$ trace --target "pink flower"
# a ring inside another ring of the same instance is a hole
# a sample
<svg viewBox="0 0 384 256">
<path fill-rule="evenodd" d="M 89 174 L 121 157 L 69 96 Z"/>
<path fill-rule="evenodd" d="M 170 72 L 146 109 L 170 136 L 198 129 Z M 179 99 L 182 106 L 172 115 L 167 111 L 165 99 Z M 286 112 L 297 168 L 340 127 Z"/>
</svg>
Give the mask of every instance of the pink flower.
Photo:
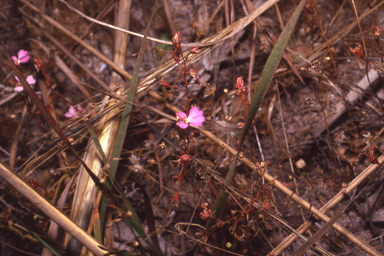
<svg viewBox="0 0 384 256">
<path fill-rule="evenodd" d="M 15 78 L 18 82 L 18 87 L 17 85 L 14 89 L 14 91 L 19 92 L 23 91 L 24 89 L 24 88 L 20 83 L 20 81 L 16 75 Z M 34 76 L 31 75 L 27 76 L 26 80 L 31 87 L 36 83 L 36 80 L 32 77 Z"/>
<path fill-rule="evenodd" d="M 78 106 L 76 109 L 72 106 L 70 106 L 68 110 L 69 111 L 64 114 L 66 116 L 64 117 L 70 118 L 74 118 L 72 119 L 76 118 L 77 114 L 81 112 L 82 112 L 83 108 L 82 110 L 81 106 Z"/>
<path fill-rule="evenodd" d="M 25 63 L 29 61 L 30 57 L 28 54 L 28 51 L 26 51 L 22 49 L 18 52 L 18 57 L 14 56 L 12 56 L 12 58 L 14 61 L 15 65 L 20 65 L 21 63 Z"/>
<path fill-rule="evenodd" d="M 186 114 L 187 113 L 181 112 L 176 113 L 176 115 L 178 122 L 176 123 L 180 128 L 185 129 L 187 128 L 189 124 L 190 124 L 197 127 L 202 126 L 202 124 L 205 120 L 204 116 L 203 115 L 203 111 L 201 111 L 196 107 L 192 107 L 190 110 L 188 118 Z"/>
</svg>

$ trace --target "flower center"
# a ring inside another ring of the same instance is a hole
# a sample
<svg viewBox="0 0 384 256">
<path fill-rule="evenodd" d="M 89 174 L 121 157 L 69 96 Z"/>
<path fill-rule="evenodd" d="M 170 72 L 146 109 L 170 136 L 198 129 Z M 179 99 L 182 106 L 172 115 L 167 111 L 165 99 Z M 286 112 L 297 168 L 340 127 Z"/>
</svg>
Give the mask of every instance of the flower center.
<svg viewBox="0 0 384 256">
<path fill-rule="evenodd" d="M 189 123 L 191 121 L 187 118 L 184 119 L 185 123 Z"/>
</svg>

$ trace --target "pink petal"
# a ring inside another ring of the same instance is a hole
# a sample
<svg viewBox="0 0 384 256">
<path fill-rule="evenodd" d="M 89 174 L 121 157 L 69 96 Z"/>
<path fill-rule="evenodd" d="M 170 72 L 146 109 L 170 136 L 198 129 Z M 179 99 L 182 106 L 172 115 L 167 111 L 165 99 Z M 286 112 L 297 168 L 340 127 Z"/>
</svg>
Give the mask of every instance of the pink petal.
<svg viewBox="0 0 384 256">
<path fill-rule="evenodd" d="M 178 112 L 177 114 L 176 112 L 176 116 L 182 118 L 183 119 L 187 118 L 187 117 L 186 113 L 182 112 Z"/>
<path fill-rule="evenodd" d="M 197 127 L 202 126 L 202 124 L 205 120 L 204 116 L 200 116 L 196 117 L 194 119 L 190 119 L 190 124 Z"/>
<path fill-rule="evenodd" d="M 16 76 L 15 75 L 15 79 L 19 82 L 20 82 L 19 78 Z"/>
<path fill-rule="evenodd" d="M 65 117 L 70 118 L 72 118 L 74 116 L 68 112 L 66 112 L 65 115 Z"/>
<path fill-rule="evenodd" d="M 23 89 L 23 86 L 16 86 L 14 89 L 14 91 L 19 92 L 23 91 L 24 87 Z"/>
<path fill-rule="evenodd" d="M 68 111 L 73 114 L 77 113 L 76 112 L 76 109 L 72 106 L 71 105 Z"/>
<path fill-rule="evenodd" d="M 32 77 L 34 76 L 31 75 L 27 76 L 26 80 L 31 86 L 36 83 L 36 80 Z"/>
<path fill-rule="evenodd" d="M 19 64 L 18 60 L 16 56 L 12 56 L 12 58 L 14 61 L 15 65 L 20 65 L 20 62 Z"/>
<path fill-rule="evenodd" d="M 201 111 L 195 106 L 196 107 L 192 107 L 190 110 L 189 114 L 188 119 L 191 120 L 199 116 L 203 116 L 203 111 Z"/>
<path fill-rule="evenodd" d="M 188 125 L 185 121 L 179 121 L 175 124 L 178 126 L 183 129 L 185 129 L 189 126 Z"/>
<path fill-rule="evenodd" d="M 18 52 L 18 59 L 20 60 L 28 55 L 28 51 L 26 51 L 22 49 Z"/>
<path fill-rule="evenodd" d="M 64 117 L 71 118 L 75 118 L 77 113 L 76 112 L 74 107 L 72 106 L 70 106 L 68 110 L 64 115 L 66 116 Z"/>
<path fill-rule="evenodd" d="M 30 57 L 28 54 L 27 56 L 22 58 L 22 59 L 19 60 L 20 63 L 25 63 L 29 61 Z"/>
</svg>

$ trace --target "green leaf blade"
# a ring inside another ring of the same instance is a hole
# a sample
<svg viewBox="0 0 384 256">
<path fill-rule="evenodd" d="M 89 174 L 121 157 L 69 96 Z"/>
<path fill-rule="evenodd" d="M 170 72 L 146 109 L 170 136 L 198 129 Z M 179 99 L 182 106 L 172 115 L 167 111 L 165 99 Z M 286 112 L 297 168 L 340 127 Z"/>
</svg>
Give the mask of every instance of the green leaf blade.
<svg viewBox="0 0 384 256">
<path fill-rule="evenodd" d="M 307 0 L 301 0 L 301 1 L 282 32 L 267 61 L 262 72 L 259 82 L 251 103 L 250 107 L 242 132 L 239 142 L 238 151 L 226 175 L 226 182 L 231 183 L 235 174 L 237 160 L 245 138 L 252 124 L 261 103 L 267 91 L 269 85 L 272 80 L 287 45 L 292 32 L 297 23 L 299 17 Z M 222 188 L 212 210 L 215 212 L 215 216 L 218 217 L 223 209 L 228 196 Z M 211 228 L 214 224 L 214 219 L 209 219 L 206 225 L 206 229 Z"/>
</svg>

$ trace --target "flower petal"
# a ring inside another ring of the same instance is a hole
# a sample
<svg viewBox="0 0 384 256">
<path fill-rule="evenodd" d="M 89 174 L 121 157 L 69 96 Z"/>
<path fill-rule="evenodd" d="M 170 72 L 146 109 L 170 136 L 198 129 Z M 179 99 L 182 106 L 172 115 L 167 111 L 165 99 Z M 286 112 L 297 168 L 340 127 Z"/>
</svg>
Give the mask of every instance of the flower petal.
<svg viewBox="0 0 384 256">
<path fill-rule="evenodd" d="M 73 117 L 71 113 L 67 112 L 64 114 L 66 116 L 64 117 L 71 118 Z"/>
<path fill-rule="evenodd" d="M 36 80 L 32 77 L 34 76 L 31 75 L 27 76 L 26 80 L 31 86 L 36 83 Z"/>
<path fill-rule="evenodd" d="M 181 121 L 179 121 L 175 124 L 178 126 L 182 129 L 186 129 L 188 126 L 188 124 L 183 120 Z"/>
<path fill-rule="evenodd" d="M 71 118 L 75 118 L 77 113 L 76 112 L 75 108 L 72 106 L 70 106 L 68 110 L 64 115 L 66 116 L 64 117 Z"/>
<path fill-rule="evenodd" d="M 204 125 L 202 124 L 205 120 L 204 116 L 199 116 L 197 117 L 196 117 L 192 119 L 190 119 L 190 124 L 197 127 Z"/>
<path fill-rule="evenodd" d="M 13 62 L 14 60 L 15 65 L 17 65 L 17 66 L 21 64 L 19 63 L 17 57 L 16 56 L 12 56 Z"/>
<path fill-rule="evenodd" d="M 20 63 L 25 63 L 29 61 L 30 57 L 28 54 L 27 56 L 26 56 L 19 60 Z"/>
<path fill-rule="evenodd" d="M 183 119 L 187 118 L 187 117 L 186 113 L 182 112 L 178 112 L 177 114 L 176 112 L 176 116 L 182 118 Z"/>
<path fill-rule="evenodd" d="M 188 119 L 191 120 L 199 116 L 203 116 L 203 111 L 201 111 L 195 106 L 196 107 L 192 107 L 190 110 L 189 114 Z"/>
<path fill-rule="evenodd" d="M 19 92 L 23 91 L 24 87 L 23 89 L 23 86 L 16 86 L 14 89 L 14 91 Z"/>
<path fill-rule="evenodd" d="M 28 55 L 28 51 L 26 51 L 22 49 L 18 52 L 18 58 L 19 60 L 27 56 Z"/>
</svg>

